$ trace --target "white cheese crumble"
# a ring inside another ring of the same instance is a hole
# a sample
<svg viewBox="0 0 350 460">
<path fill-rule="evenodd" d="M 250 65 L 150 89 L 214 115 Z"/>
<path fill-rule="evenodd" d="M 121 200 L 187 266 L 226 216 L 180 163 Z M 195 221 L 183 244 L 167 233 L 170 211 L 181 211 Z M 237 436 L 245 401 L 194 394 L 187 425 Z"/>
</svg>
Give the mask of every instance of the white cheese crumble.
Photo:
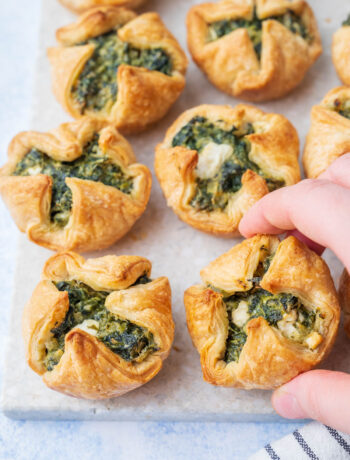
<svg viewBox="0 0 350 460">
<path fill-rule="evenodd" d="M 295 310 L 293 310 L 289 313 L 284 315 L 282 320 L 278 321 L 277 326 L 278 328 L 286 337 L 296 339 L 300 336 L 299 332 L 295 327 L 294 325 L 296 320 L 297 315 Z"/>
<path fill-rule="evenodd" d="M 211 142 L 205 146 L 203 150 L 199 155 L 199 158 L 196 170 L 197 176 L 202 179 L 206 179 L 213 178 L 219 171 L 223 163 L 232 155 L 233 151 L 233 147 L 227 144 L 218 144 Z"/>
<path fill-rule="evenodd" d="M 247 302 L 242 300 L 236 309 L 232 311 L 232 320 L 234 324 L 240 328 L 242 328 L 248 321 L 250 317 L 248 311 L 248 304 Z"/>
<path fill-rule="evenodd" d="M 88 319 L 77 325 L 76 328 L 78 328 L 86 332 L 91 335 L 96 336 L 97 332 L 99 328 L 99 324 L 97 321 L 90 319 Z"/>
<path fill-rule="evenodd" d="M 37 175 L 41 173 L 41 169 L 40 165 L 35 165 L 37 166 L 32 166 L 32 167 L 27 169 L 27 171 L 28 175 L 33 176 Z"/>
<path fill-rule="evenodd" d="M 311 350 L 313 350 L 318 347 L 323 340 L 322 336 L 318 333 L 319 332 L 313 331 L 305 340 L 305 342 Z"/>
</svg>

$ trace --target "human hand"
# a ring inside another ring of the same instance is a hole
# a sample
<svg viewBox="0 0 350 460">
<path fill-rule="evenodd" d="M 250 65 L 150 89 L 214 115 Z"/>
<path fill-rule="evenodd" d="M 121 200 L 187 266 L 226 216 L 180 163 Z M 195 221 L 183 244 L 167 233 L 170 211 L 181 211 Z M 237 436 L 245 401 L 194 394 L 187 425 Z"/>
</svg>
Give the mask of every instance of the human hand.
<svg viewBox="0 0 350 460">
<path fill-rule="evenodd" d="M 330 248 L 350 271 L 350 154 L 346 154 L 337 160 L 317 179 L 310 179 L 302 181 L 296 185 L 280 189 L 267 195 L 252 207 L 242 220 L 239 229 L 244 237 L 250 237 L 258 233 L 279 234 L 291 232 L 301 239 L 316 252 L 321 253 L 324 247 Z M 275 409 L 281 416 L 294 419 L 303 418 L 312 418 L 344 432 L 350 433 L 350 375 L 344 373 L 321 370 L 313 370 L 300 375 L 274 392 L 272 398 L 272 403 Z"/>
</svg>

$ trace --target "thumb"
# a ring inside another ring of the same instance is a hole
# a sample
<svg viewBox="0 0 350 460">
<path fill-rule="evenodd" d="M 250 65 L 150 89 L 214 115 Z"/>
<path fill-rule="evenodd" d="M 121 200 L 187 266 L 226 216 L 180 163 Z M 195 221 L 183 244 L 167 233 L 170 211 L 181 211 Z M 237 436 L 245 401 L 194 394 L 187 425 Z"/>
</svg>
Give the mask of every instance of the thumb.
<svg viewBox="0 0 350 460">
<path fill-rule="evenodd" d="M 277 413 L 283 417 L 291 419 L 309 418 L 314 419 L 341 431 L 350 434 L 350 375 L 340 372 L 321 370 L 313 370 L 300 375 L 275 391 L 272 396 L 272 404 Z"/>
</svg>

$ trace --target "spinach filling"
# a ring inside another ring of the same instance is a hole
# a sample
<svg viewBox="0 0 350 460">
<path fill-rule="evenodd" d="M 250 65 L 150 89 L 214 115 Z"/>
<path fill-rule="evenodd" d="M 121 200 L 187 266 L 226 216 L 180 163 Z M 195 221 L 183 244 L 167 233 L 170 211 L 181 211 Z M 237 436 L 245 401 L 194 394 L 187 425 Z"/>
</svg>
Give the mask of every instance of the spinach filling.
<svg viewBox="0 0 350 460">
<path fill-rule="evenodd" d="M 105 302 L 109 292 L 96 291 L 80 281 L 63 281 L 54 283 L 58 290 L 68 292 L 69 300 L 69 308 L 64 319 L 61 324 L 57 324 L 50 332 L 54 335 L 46 345 L 46 355 L 44 359 L 44 365 L 48 371 L 52 371 L 54 367 L 58 364 L 64 352 L 66 334 L 75 327 L 84 323 L 94 335 L 112 351 L 126 361 L 130 362 L 135 361 L 139 362 L 143 360 L 150 354 L 157 350 L 153 335 L 151 332 L 127 320 L 119 318 L 108 311 L 105 306 Z M 134 285 L 141 284 L 145 284 L 152 281 L 145 276 L 138 279 Z"/>
<path fill-rule="evenodd" d="M 350 119 L 350 100 L 344 100 L 342 101 L 338 99 L 335 99 L 333 105 L 332 109 L 338 113 L 342 116 L 346 118 Z"/>
<path fill-rule="evenodd" d="M 224 130 L 219 126 L 220 120 L 215 124 L 203 117 L 196 116 L 177 133 L 172 141 L 172 147 L 179 146 L 183 146 L 189 149 L 198 151 L 199 157 L 206 146 L 211 143 L 222 145 L 227 145 L 232 147 L 232 154 L 224 161 L 219 170 L 214 177 L 206 178 L 196 177 L 196 190 L 190 201 L 190 205 L 198 211 L 203 211 L 210 212 L 216 209 L 224 210 L 226 207 L 232 194 L 236 193 L 242 187 L 242 177 L 245 171 L 249 169 L 257 173 L 265 179 L 270 191 L 274 190 L 283 186 L 285 181 L 270 177 L 261 170 L 258 165 L 249 159 L 249 155 L 251 146 L 249 141 L 246 136 L 255 132 L 251 123 L 247 123 L 238 129 L 234 126 L 228 130 Z"/>
<path fill-rule="evenodd" d="M 139 49 L 134 47 L 128 43 L 121 41 L 118 37 L 115 29 L 110 32 L 90 39 L 79 45 L 93 44 L 95 49 L 92 55 L 87 61 L 84 67 L 72 89 L 73 96 L 80 106 L 80 111 L 83 115 L 86 109 L 97 111 L 104 109 L 110 110 L 117 98 L 118 87 L 117 86 L 117 72 L 119 65 L 124 64 L 140 67 L 170 75 L 172 71 L 172 65 L 171 60 L 167 53 L 161 48 Z"/>
<path fill-rule="evenodd" d="M 264 260 L 258 267 L 252 280 L 253 286 L 250 290 L 242 292 L 238 292 L 230 296 L 222 297 L 227 311 L 229 324 L 224 360 L 227 363 L 234 361 L 238 361 L 242 350 L 247 338 L 245 329 L 246 325 L 252 318 L 263 317 L 270 325 L 280 329 L 283 335 L 299 343 L 303 343 L 306 337 L 315 330 L 315 324 L 318 313 L 307 309 L 298 298 L 288 293 L 273 294 L 261 288 L 259 285 L 264 274 L 269 268 L 273 255 L 271 255 Z M 284 328 L 280 321 L 287 318 L 289 330 Z"/>
<path fill-rule="evenodd" d="M 98 142 L 99 136 L 96 134 L 91 141 L 86 144 L 80 157 L 71 162 L 63 162 L 57 161 L 35 148 L 31 149 L 29 153 L 17 164 L 13 175 L 18 176 L 29 176 L 41 174 L 47 175 L 52 177 L 52 193 L 50 217 L 51 223 L 60 228 L 66 226 L 69 220 L 72 206 L 72 193 L 64 180 L 68 177 L 72 177 L 99 182 L 114 187 L 127 194 L 131 194 L 133 187 L 133 178 L 125 174 L 121 167 L 113 162 L 108 156 L 104 155 L 99 147 Z"/>
<path fill-rule="evenodd" d="M 280 22 L 285 27 L 293 33 L 298 35 L 308 42 L 312 41 L 306 26 L 303 23 L 301 18 L 292 11 L 290 9 L 282 15 L 268 17 L 263 19 L 258 18 L 255 10 L 254 15 L 252 20 L 240 18 L 236 19 L 227 19 L 214 22 L 209 25 L 209 32 L 208 41 L 214 41 L 238 29 L 245 28 L 247 31 L 254 47 L 254 49 L 259 60 L 261 59 L 262 45 L 262 25 L 265 20 L 274 20 Z"/>
<path fill-rule="evenodd" d="M 342 26 L 350 26 L 350 13 L 349 15 L 345 21 L 343 21 Z"/>
</svg>

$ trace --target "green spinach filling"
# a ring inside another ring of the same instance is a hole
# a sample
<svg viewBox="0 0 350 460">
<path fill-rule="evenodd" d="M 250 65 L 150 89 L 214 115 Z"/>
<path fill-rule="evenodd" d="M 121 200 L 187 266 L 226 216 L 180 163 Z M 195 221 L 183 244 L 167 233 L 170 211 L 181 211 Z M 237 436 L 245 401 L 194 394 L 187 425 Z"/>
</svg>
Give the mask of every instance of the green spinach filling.
<svg viewBox="0 0 350 460">
<path fill-rule="evenodd" d="M 282 15 L 268 17 L 263 19 L 258 18 L 255 10 L 253 20 L 240 18 L 236 19 L 227 19 L 214 22 L 209 25 L 209 30 L 208 41 L 214 41 L 238 29 L 244 28 L 246 29 L 254 47 L 255 52 L 259 59 L 261 58 L 262 46 L 262 25 L 265 20 L 276 20 L 293 33 L 298 35 L 308 42 L 311 42 L 311 37 L 306 27 L 301 18 L 292 11 L 289 10 Z"/>
<path fill-rule="evenodd" d="M 346 118 L 350 119 L 350 100 L 344 100 L 342 101 L 338 99 L 335 99 L 332 109 L 339 113 L 342 116 Z"/>
<path fill-rule="evenodd" d="M 239 360 L 240 355 L 247 338 L 245 327 L 248 322 L 253 318 L 262 317 L 271 325 L 281 330 L 282 334 L 299 343 L 303 343 L 306 337 L 315 330 L 315 324 L 318 313 L 307 309 L 298 298 L 288 293 L 273 294 L 261 288 L 259 285 L 264 274 L 268 270 L 273 256 L 268 256 L 258 267 L 252 280 L 253 286 L 250 290 L 242 292 L 238 292 L 230 296 L 222 297 L 227 311 L 229 323 L 228 334 L 224 359 L 226 363 Z M 285 329 L 280 321 L 286 318 L 286 314 L 289 322 L 289 329 Z"/>
<path fill-rule="evenodd" d="M 93 332 L 97 339 L 104 343 L 109 349 L 126 361 L 130 362 L 135 361 L 139 362 L 143 360 L 150 354 L 158 350 L 151 332 L 127 320 L 119 318 L 107 310 L 105 306 L 105 302 L 109 292 L 96 291 L 80 281 L 63 281 L 54 283 L 58 290 L 68 292 L 69 302 L 69 308 L 63 321 L 50 330 L 53 335 L 51 339 L 46 345 L 46 355 L 44 359 L 44 365 L 48 371 L 52 371 L 54 367 L 58 364 L 64 352 L 66 334 L 75 327 L 83 323 Z M 143 275 L 134 285 L 147 283 L 152 280 Z"/>
<path fill-rule="evenodd" d="M 350 26 L 350 13 L 349 15 L 345 21 L 343 21 L 342 26 Z"/>
<path fill-rule="evenodd" d="M 196 190 L 190 201 L 190 205 L 198 211 L 203 211 L 210 212 L 216 209 L 224 210 L 229 202 L 230 197 L 240 189 L 242 185 L 242 177 L 245 171 L 249 169 L 263 177 L 266 181 L 270 191 L 274 190 L 283 186 L 285 181 L 270 177 L 261 170 L 258 165 L 249 159 L 249 155 L 251 147 L 250 143 L 246 136 L 255 132 L 252 124 L 248 123 L 239 128 L 233 127 L 227 131 L 220 127 L 220 120 L 215 124 L 203 117 L 196 116 L 175 135 L 172 141 L 172 147 L 183 146 L 189 149 L 198 151 L 199 157 L 204 148 L 211 143 L 221 145 L 225 144 L 232 147 L 232 154 L 224 161 L 219 170 L 214 177 L 208 178 L 204 178 L 196 177 Z"/>
<path fill-rule="evenodd" d="M 127 194 L 131 194 L 133 187 L 133 178 L 125 174 L 121 167 L 113 162 L 108 156 L 104 155 L 99 147 L 98 142 L 99 136 L 96 134 L 91 141 L 86 144 L 80 157 L 71 162 L 63 162 L 57 161 L 40 151 L 34 148 L 17 164 L 13 175 L 18 176 L 29 176 L 41 174 L 47 175 L 52 177 L 52 193 L 50 217 L 53 224 L 58 227 L 64 227 L 69 221 L 72 205 L 72 193 L 65 181 L 67 177 L 72 177 L 99 182 L 114 187 Z"/>
<path fill-rule="evenodd" d="M 97 111 L 104 109 L 109 110 L 117 99 L 117 72 L 119 65 L 124 64 L 140 67 L 170 75 L 172 71 L 172 65 L 171 60 L 167 53 L 161 48 L 139 49 L 134 47 L 128 43 L 122 41 L 118 38 L 116 29 L 110 32 L 90 39 L 79 45 L 93 44 L 95 47 L 93 54 L 87 61 L 84 67 L 72 89 L 73 96 L 80 106 L 80 110 L 83 115 L 86 109 Z"/>
</svg>

